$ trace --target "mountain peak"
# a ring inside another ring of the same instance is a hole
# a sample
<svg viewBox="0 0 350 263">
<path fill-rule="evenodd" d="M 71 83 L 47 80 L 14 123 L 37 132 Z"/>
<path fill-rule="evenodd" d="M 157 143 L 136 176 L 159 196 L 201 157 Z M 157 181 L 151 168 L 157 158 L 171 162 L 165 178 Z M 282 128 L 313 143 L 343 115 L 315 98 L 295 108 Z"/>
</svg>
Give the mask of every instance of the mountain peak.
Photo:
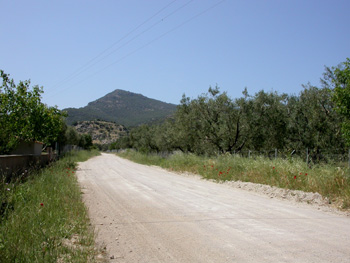
<svg viewBox="0 0 350 263">
<path fill-rule="evenodd" d="M 122 99 L 128 99 L 135 96 L 140 98 L 144 98 L 149 99 L 141 94 L 137 94 L 132 92 L 119 89 L 117 89 L 113 91 L 98 99 L 92 102 L 88 103 L 88 105 L 91 104 L 99 103 L 102 101 L 107 101 L 111 102 L 112 101 L 116 101 L 116 102 Z"/>
<path fill-rule="evenodd" d="M 68 112 L 67 123 L 71 124 L 77 121 L 86 121 L 100 119 L 100 120 L 111 121 L 127 126 L 136 126 L 144 123 L 148 123 L 164 119 L 171 116 L 174 112 L 176 108 L 176 105 L 159 101 L 160 100 L 151 99 L 146 97 L 141 94 L 137 94 L 132 92 L 119 89 L 117 89 L 96 100 L 91 102 L 87 106 L 78 109 L 72 108 L 64 109 Z"/>
</svg>

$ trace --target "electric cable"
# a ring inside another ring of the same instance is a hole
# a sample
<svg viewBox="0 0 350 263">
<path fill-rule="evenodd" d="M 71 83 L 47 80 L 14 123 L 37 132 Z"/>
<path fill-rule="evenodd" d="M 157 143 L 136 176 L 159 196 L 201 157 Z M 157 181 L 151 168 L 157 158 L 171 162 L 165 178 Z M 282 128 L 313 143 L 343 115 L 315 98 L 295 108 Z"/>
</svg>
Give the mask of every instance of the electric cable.
<svg viewBox="0 0 350 263">
<path fill-rule="evenodd" d="M 85 66 L 86 67 L 105 53 L 130 35 L 136 31 L 141 27 L 151 20 L 160 13 L 167 8 L 177 1 L 178 0 L 174 0 L 159 10 L 154 14 L 150 17 L 141 23 L 122 37 L 107 48 L 105 49 L 93 58 L 91 59 L 64 79 L 53 85 L 53 88 L 58 86 L 65 82 L 69 81 L 70 80 L 75 77 L 74 75 L 84 70 Z"/>
<path fill-rule="evenodd" d="M 76 83 L 75 84 L 60 90 L 61 91 L 69 89 L 74 87 L 86 81 L 99 73 L 116 64 L 122 61 L 128 57 L 147 47 L 148 46 L 162 38 L 178 29 L 187 24 L 193 20 L 213 9 L 224 2 L 226 0 L 222 0 L 195 15 L 176 26 L 157 37 L 148 42 L 140 47 L 130 52 L 124 56 L 113 62 L 109 64 L 101 69 L 90 75 L 84 79 Z M 48 97 L 50 97 L 54 95 L 54 94 L 50 96 Z"/>
<path fill-rule="evenodd" d="M 64 81 L 61 84 L 65 83 L 71 80 L 80 75 L 84 72 L 111 55 L 122 48 L 126 46 L 133 41 L 156 26 L 157 25 L 163 22 L 163 21 L 179 11 L 189 4 L 195 0 L 191 0 L 189 1 L 172 12 L 161 19 L 155 23 L 126 42 L 122 45 L 113 50 L 96 61 L 90 65 L 86 64 L 83 69 L 80 70 L 80 72 L 77 72 L 68 79 Z M 101 52 L 99 56 L 103 54 L 107 49 L 103 52 Z M 95 56 L 94 60 L 98 58 L 96 57 Z M 118 43 L 120 42 L 119 40 Z M 92 61 L 91 59 L 90 62 Z"/>
</svg>

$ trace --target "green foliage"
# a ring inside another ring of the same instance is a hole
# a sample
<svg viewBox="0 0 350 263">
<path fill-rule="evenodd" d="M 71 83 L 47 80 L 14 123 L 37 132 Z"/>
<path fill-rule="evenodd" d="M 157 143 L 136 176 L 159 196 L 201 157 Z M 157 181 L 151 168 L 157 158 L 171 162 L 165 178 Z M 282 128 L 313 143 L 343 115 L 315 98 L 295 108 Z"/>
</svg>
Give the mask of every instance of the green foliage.
<svg viewBox="0 0 350 263">
<path fill-rule="evenodd" d="M 344 118 L 342 125 L 342 129 L 343 133 L 348 145 L 350 145 L 350 58 L 346 58 L 348 59 L 336 68 L 334 66 L 331 71 L 332 80 L 334 87 L 333 99 L 336 105 L 336 109 Z"/>
<path fill-rule="evenodd" d="M 78 153 L 72 152 L 49 167 L 30 174 L 25 181 L 13 181 L 6 184 L 4 180 L 0 180 L 0 193 L 2 209 L 0 215 L 0 261 L 5 263 L 9 262 L 90 262 L 94 255 L 94 230 L 90 228 L 87 210 L 81 199 L 81 192 L 75 176 L 76 161 L 83 161 L 99 153 L 83 151 Z"/>
<path fill-rule="evenodd" d="M 232 101 L 225 93 L 220 94 L 219 88 L 215 87 L 214 89 L 210 87 L 207 94 L 200 95 L 197 99 L 191 100 L 184 96 L 175 115 L 175 127 L 179 148 L 187 152 L 193 152 L 199 154 L 211 154 L 238 151 L 243 147 L 246 137 L 240 136 L 245 133 L 242 130 L 242 111 L 237 103 Z"/>
<path fill-rule="evenodd" d="M 311 158 L 315 163 L 321 160 L 328 161 L 322 153 L 325 149 L 330 153 L 343 154 L 347 152 L 341 130 L 350 143 L 350 102 L 349 71 L 350 59 L 340 67 L 331 69 L 327 68 L 321 83 L 322 87 L 317 87 L 310 84 L 303 85 L 304 89 L 297 95 L 278 94 L 277 92 L 270 92 L 260 91 L 254 95 L 249 95 L 246 88 L 243 93 L 243 97 L 234 100 L 228 97 L 226 93 L 221 93 L 219 87 L 209 88 L 208 93 L 201 95 L 194 99 L 183 96 L 173 118 L 161 124 L 155 125 L 145 125 L 132 129 L 128 137 L 118 141 L 114 144 L 120 148 L 133 148 L 142 152 L 170 152 L 178 150 L 187 153 L 212 156 L 225 153 L 241 153 L 248 150 L 259 152 L 277 149 L 289 154 L 292 152 L 301 155 L 307 148 Z"/>
<path fill-rule="evenodd" d="M 65 154 L 64 158 L 65 162 L 64 166 L 68 166 L 74 168 L 75 168 L 77 162 L 83 162 L 94 156 L 98 156 L 101 154 L 98 150 L 94 149 L 90 150 L 78 151 L 71 151 Z"/>
<path fill-rule="evenodd" d="M 248 128 L 248 141 L 246 145 L 250 149 L 256 150 L 281 148 L 285 147 L 288 136 L 287 124 L 288 120 L 288 113 L 286 105 L 288 104 L 288 95 L 284 94 L 280 95 L 275 92 L 271 92 L 267 93 L 263 91 L 258 92 L 255 96 L 249 96 L 245 90 L 246 96 L 244 101 L 241 100 L 242 109 L 245 115 L 245 121 Z"/>
<path fill-rule="evenodd" d="M 159 151 L 159 147 L 157 147 L 155 140 L 154 132 L 155 128 L 154 126 L 142 125 L 136 129 L 132 130 L 130 133 L 130 140 L 133 146 L 134 147 L 145 153 L 153 151 Z"/>
<path fill-rule="evenodd" d="M 69 126 L 68 126 L 65 132 L 65 137 L 66 139 L 65 144 L 76 145 L 78 145 L 80 138 L 80 137 L 78 133 L 73 127 Z"/>
<path fill-rule="evenodd" d="M 132 147 L 130 141 L 130 137 L 128 136 L 124 136 L 122 137 L 121 137 L 117 140 L 109 145 L 109 150 L 118 149 L 116 150 L 123 149 L 127 149 Z"/>
<path fill-rule="evenodd" d="M 17 86 L 14 82 L 7 74 L 0 70 L 2 80 L 2 84 L 0 87 L 0 125 L 2 129 L 0 133 L 0 154 L 9 153 L 21 140 L 26 141 L 40 141 L 49 144 L 57 140 L 61 131 L 63 113 L 55 107 L 49 107 L 41 102 L 41 94 L 43 93 L 43 89 L 35 85 L 30 91 L 30 81 L 20 82 Z"/>
<path fill-rule="evenodd" d="M 93 145 L 91 135 L 87 134 L 81 134 L 80 137 L 78 144 L 78 146 L 83 148 L 86 149 L 91 149 Z"/>
<path fill-rule="evenodd" d="M 175 114 L 174 120 L 169 120 L 160 125 L 145 125 L 132 129 L 128 136 L 116 141 L 110 149 L 132 148 L 144 152 L 171 152 L 175 150 L 203 155 L 214 155 L 224 153 L 237 153 L 247 149 L 255 151 L 270 151 L 276 149 L 290 153 L 294 150 L 298 152 L 304 152 L 307 147 L 313 158 L 320 159 L 320 151 L 325 148 L 330 152 L 334 151 L 341 153 L 346 151 L 341 134 L 341 119 L 335 110 L 329 89 L 315 87 L 310 85 L 304 85 L 304 90 L 297 96 L 280 95 L 275 92 L 268 92 L 261 91 L 251 97 L 245 89 L 245 97 L 234 100 L 230 99 L 226 93 L 220 93 L 217 87 L 206 94 L 201 95 L 194 99 L 183 96 Z"/>
<path fill-rule="evenodd" d="M 330 91 L 328 88 L 318 88 L 309 84 L 304 86 L 304 90 L 300 93 L 299 97 L 292 97 L 289 101 L 288 105 L 289 117 L 288 137 L 289 139 L 288 146 L 293 149 L 300 150 L 308 148 L 317 152 L 321 149 L 326 149 L 330 150 L 335 149 L 340 149 L 344 147 L 344 143 L 341 134 L 341 119 L 335 110 Z"/>
<path fill-rule="evenodd" d="M 93 145 L 92 143 L 92 139 L 91 135 L 87 134 L 79 134 L 74 127 L 70 126 L 66 126 L 65 130 L 64 128 L 64 133 L 62 136 L 60 143 L 63 145 L 76 145 L 83 148 L 87 150 L 91 149 Z"/>
</svg>

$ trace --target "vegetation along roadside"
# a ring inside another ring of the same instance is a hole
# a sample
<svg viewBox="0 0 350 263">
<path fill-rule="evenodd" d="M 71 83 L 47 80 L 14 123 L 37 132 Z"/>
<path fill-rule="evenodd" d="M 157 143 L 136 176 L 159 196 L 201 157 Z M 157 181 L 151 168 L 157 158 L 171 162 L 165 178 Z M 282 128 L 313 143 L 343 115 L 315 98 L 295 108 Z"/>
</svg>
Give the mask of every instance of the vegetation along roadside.
<svg viewBox="0 0 350 263">
<path fill-rule="evenodd" d="M 130 130 L 129 134 L 120 138 L 110 146 L 110 150 L 118 150 L 133 149 L 137 151 L 127 151 L 119 155 L 141 163 L 157 165 L 177 171 L 187 171 L 201 175 L 205 178 L 221 181 L 239 181 L 257 183 L 274 186 L 284 189 L 299 190 L 306 192 L 317 192 L 339 208 L 350 209 L 350 172 L 349 168 L 350 126 L 350 58 L 335 67 L 326 67 L 321 82 L 321 88 L 310 84 L 304 85 L 304 90 L 297 95 L 292 95 L 261 91 L 253 95 L 249 95 L 247 89 L 243 90 L 243 98 L 232 99 L 225 93 L 220 93 L 219 87 L 209 88 L 208 92 L 193 99 L 184 95 L 173 117 L 159 125 L 142 125 Z M 265 153 L 265 157 L 251 156 L 251 153 Z M 164 157 L 163 153 L 175 153 Z"/>
<path fill-rule="evenodd" d="M 84 161 L 93 156 L 99 155 L 99 151 L 81 151 L 68 153 L 65 157 L 45 168 L 38 171 L 30 171 L 27 177 L 8 182 L 3 178 L 0 183 L 0 197 L 1 202 L 0 217 L 0 262 L 85 262 L 94 262 L 95 251 L 94 246 L 94 233 L 90 226 L 86 208 L 82 202 L 80 189 L 75 175 L 76 167 L 76 162 Z"/>
<path fill-rule="evenodd" d="M 318 164 L 311 167 L 306 165 L 305 161 L 298 158 L 292 158 L 286 159 L 278 158 L 272 160 L 264 157 L 248 158 L 227 154 L 214 157 L 199 156 L 194 154 L 186 154 L 179 152 L 165 157 L 157 154 L 147 154 L 130 150 L 118 153 L 118 156 L 126 158 L 139 163 L 150 165 L 156 165 L 173 171 L 184 172 L 188 172 L 200 175 L 204 178 L 209 179 L 213 179 L 219 182 L 228 181 L 236 181 L 249 182 L 269 185 L 281 188 L 309 192 L 318 193 L 327 198 L 330 203 L 341 209 L 350 209 L 350 169 L 329 164 Z"/>
</svg>

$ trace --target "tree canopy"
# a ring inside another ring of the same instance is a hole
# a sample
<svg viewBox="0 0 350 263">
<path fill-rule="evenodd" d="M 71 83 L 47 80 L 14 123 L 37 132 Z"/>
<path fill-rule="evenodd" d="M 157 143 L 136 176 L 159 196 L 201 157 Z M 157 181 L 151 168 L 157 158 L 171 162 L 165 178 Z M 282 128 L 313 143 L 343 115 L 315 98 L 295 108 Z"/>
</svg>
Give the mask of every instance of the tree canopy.
<svg viewBox="0 0 350 263">
<path fill-rule="evenodd" d="M 350 60 L 348 57 L 347 60 L 339 65 L 338 67 L 334 67 L 329 71 L 332 77 L 332 81 L 334 85 L 334 92 L 333 99 L 336 105 L 337 112 L 341 114 L 344 118 L 342 125 L 342 130 L 346 141 L 349 146 L 350 144 Z"/>
<path fill-rule="evenodd" d="M 128 138 L 124 138 L 112 145 L 112 147 L 122 148 L 129 147 L 146 152 L 158 152 L 179 150 L 202 155 L 210 155 L 241 152 L 245 150 L 262 151 L 269 151 L 278 149 L 287 153 L 296 152 L 305 152 L 306 148 L 317 155 L 325 148 L 329 152 L 347 152 L 345 145 L 345 139 L 350 143 L 350 59 L 335 68 L 327 68 L 321 80 L 321 87 L 317 87 L 310 84 L 303 85 L 303 90 L 297 95 L 280 94 L 276 92 L 266 92 L 262 90 L 251 96 L 245 88 L 242 98 L 231 99 L 225 92 L 221 93 L 219 87 L 209 88 L 208 93 L 200 95 L 196 98 L 192 99 L 183 95 L 174 117 L 159 125 L 148 126 L 144 125 L 131 130 Z"/>
<path fill-rule="evenodd" d="M 43 92 L 43 88 L 38 86 L 30 87 L 30 81 L 21 81 L 16 85 L 13 79 L 9 79 L 9 75 L 0 70 L 0 76 L 2 79 L 2 83 L 0 87 L 0 125 L 1 129 L 0 134 L 0 154 L 4 154 L 8 153 L 17 146 L 20 141 L 39 141 L 48 145 L 57 140 L 58 137 L 62 131 L 62 125 L 64 113 L 55 107 L 50 107 L 41 102 L 41 95 Z"/>
</svg>

